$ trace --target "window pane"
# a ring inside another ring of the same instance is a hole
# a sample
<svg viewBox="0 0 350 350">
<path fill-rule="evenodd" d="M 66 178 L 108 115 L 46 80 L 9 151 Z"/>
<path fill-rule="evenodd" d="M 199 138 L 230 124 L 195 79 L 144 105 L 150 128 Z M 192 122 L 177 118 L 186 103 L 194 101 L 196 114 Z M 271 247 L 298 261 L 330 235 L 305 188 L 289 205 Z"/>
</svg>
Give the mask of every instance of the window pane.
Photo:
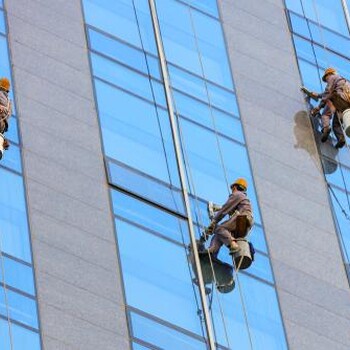
<svg viewBox="0 0 350 350">
<path fill-rule="evenodd" d="M 1 165 L 5 166 L 13 170 L 18 172 L 22 172 L 21 158 L 20 153 L 19 147 L 13 144 L 11 144 L 9 148 L 4 154 L 3 158 L 1 161 Z"/>
<path fill-rule="evenodd" d="M 6 39 L 5 37 L 0 36 L 0 67 L 1 75 L 6 77 L 10 77 L 11 76 L 9 63 L 8 58 L 8 51 Z"/>
<path fill-rule="evenodd" d="M 189 336 L 181 332 L 151 320 L 135 313 L 131 312 L 131 318 L 132 330 L 133 336 L 144 341 L 148 343 L 159 347 L 160 348 L 170 350 L 177 350 L 181 349 L 192 350 L 203 350 L 207 349 L 206 344 L 199 340 Z"/>
<path fill-rule="evenodd" d="M 154 98 L 153 96 L 149 78 L 123 66 L 115 62 L 96 54 L 91 54 L 93 72 L 94 76 L 98 77 L 131 92 L 147 99 L 152 102 L 154 102 Z M 165 99 L 164 90 L 159 88 L 159 83 L 152 80 L 153 87 L 157 104 L 164 106 L 166 105 Z"/>
<path fill-rule="evenodd" d="M 312 20 L 317 23 L 320 23 L 325 26 L 344 35 L 348 35 L 349 34 L 342 5 L 341 0 L 335 0 L 331 1 L 327 0 L 302 0 L 306 17 Z"/>
<path fill-rule="evenodd" d="M 148 229 L 156 232 L 161 235 L 172 239 L 184 244 L 189 244 L 189 240 L 187 234 L 187 225 L 186 221 L 168 213 L 154 206 L 115 190 L 112 190 L 112 199 L 114 211 L 114 214 L 148 228 Z"/>
<path fill-rule="evenodd" d="M 7 301 L 9 306 L 9 312 L 10 318 L 17 321 L 34 328 L 38 327 L 37 319 L 36 306 L 35 300 L 29 298 L 15 292 L 9 289 L 5 291 L 3 287 L 0 287 L 0 312 L 3 316 L 7 317 L 7 310 L 6 306 L 5 301 Z"/>
<path fill-rule="evenodd" d="M 4 34 L 6 34 L 6 29 L 4 16 L 4 12 L 2 11 L 0 11 L 0 32 Z M 0 5 L 1 6 L 2 6 L 1 2 Z"/>
<path fill-rule="evenodd" d="M 346 211 L 347 215 L 350 215 L 348 200 L 345 192 L 338 189 L 334 187 L 332 187 L 334 193 L 331 192 L 330 195 L 332 201 L 337 223 L 339 226 L 341 237 L 341 244 L 345 252 L 344 256 L 347 258 L 350 254 L 350 229 L 349 222 L 343 213 L 343 209 Z"/>
<path fill-rule="evenodd" d="M 213 108 L 210 109 L 209 105 L 194 99 L 189 96 L 174 90 L 174 94 L 177 112 L 181 115 L 186 117 L 211 129 L 232 138 L 244 143 L 244 139 L 243 132 L 240 120 L 230 115 Z"/>
<path fill-rule="evenodd" d="M 250 327 L 254 349 L 261 350 L 280 350 L 287 349 L 287 345 L 285 339 L 276 292 L 273 287 L 245 275 L 239 275 L 245 301 L 245 306 Z"/>
<path fill-rule="evenodd" d="M 14 350 L 12 349 L 11 349 L 11 345 L 10 338 L 8 321 L 1 318 L 0 319 L 0 348 L 3 350 Z"/>
<path fill-rule="evenodd" d="M 166 240 L 157 237 L 139 228 L 121 221 L 117 221 L 117 235 L 125 285 L 126 297 L 128 305 L 132 306 L 194 333 L 201 334 L 201 324 L 197 314 L 197 309 L 192 282 L 192 278 L 188 264 L 185 248 L 176 245 Z M 175 307 L 178 312 L 173 312 Z"/>
<path fill-rule="evenodd" d="M 31 267 L 28 266 L 14 260 L 3 255 L 3 259 L 5 274 L 5 280 L 6 284 L 10 286 L 23 291 L 29 294 L 34 295 L 35 293 L 33 276 Z M 2 269 L 0 269 L 0 281 L 3 282 Z"/>
<path fill-rule="evenodd" d="M 6 134 L 6 138 L 18 144 L 19 143 L 18 128 L 18 122 L 17 118 L 11 117 L 9 121 L 9 129 L 7 133 Z"/>
<path fill-rule="evenodd" d="M 29 330 L 19 326 L 15 324 L 12 324 L 11 327 L 12 334 L 14 346 L 12 350 L 21 350 L 26 349 L 35 350 L 39 350 L 41 349 L 40 342 L 40 337 L 38 333 L 35 333 Z"/>
<path fill-rule="evenodd" d="M 113 162 L 108 162 L 109 170 L 109 181 L 113 184 L 147 199 L 164 207 L 180 213 L 184 215 L 185 213 L 183 199 L 181 191 L 169 185 L 162 183 L 133 170 L 117 164 Z"/>
<path fill-rule="evenodd" d="M 83 2 L 86 22 L 138 47 L 142 47 L 135 15 L 133 7 L 132 0 L 108 1 L 110 0 L 86 0 Z M 137 8 L 138 22 L 139 20 L 143 44 L 146 50 L 156 54 L 156 48 L 154 40 L 153 31 L 148 8 L 147 0 L 140 0 L 134 3 Z"/>
<path fill-rule="evenodd" d="M 185 2 L 187 2 L 194 7 L 195 7 L 203 11 L 216 17 L 218 17 L 218 10 L 216 0 L 188 0 Z"/>
<path fill-rule="evenodd" d="M 174 152 L 168 115 L 165 111 L 158 109 L 158 116 L 153 105 L 120 90 L 111 87 L 97 80 L 95 83 L 105 151 L 106 155 L 165 182 L 169 182 L 169 175 L 174 186 L 179 186 L 179 180 Z"/>
<path fill-rule="evenodd" d="M 0 194 L 1 192 L 0 201 L 1 210 L 0 213 L 0 221 L 2 245 L 3 251 L 8 254 L 29 262 L 31 261 L 30 247 L 29 243 L 26 208 L 24 196 L 23 179 L 19 176 L 10 172 L 0 168 Z"/>
</svg>

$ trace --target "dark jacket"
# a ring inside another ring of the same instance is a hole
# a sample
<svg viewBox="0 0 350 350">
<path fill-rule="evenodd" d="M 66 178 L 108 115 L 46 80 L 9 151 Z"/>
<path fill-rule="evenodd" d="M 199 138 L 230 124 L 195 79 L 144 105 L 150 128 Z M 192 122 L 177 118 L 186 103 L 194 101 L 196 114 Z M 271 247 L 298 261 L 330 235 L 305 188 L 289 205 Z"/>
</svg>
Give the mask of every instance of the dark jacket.
<svg viewBox="0 0 350 350">
<path fill-rule="evenodd" d="M 222 207 L 216 214 L 213 220 L 218 223 L 224 216 L 228 214 L 231 215 L 237 210 L 242 214 L 247 214 L 252 216 L 252 209 L 250 201 L 247 196 L 245 192 L 237 191 L 231 194 L 226 202 Z"/>
</svg>

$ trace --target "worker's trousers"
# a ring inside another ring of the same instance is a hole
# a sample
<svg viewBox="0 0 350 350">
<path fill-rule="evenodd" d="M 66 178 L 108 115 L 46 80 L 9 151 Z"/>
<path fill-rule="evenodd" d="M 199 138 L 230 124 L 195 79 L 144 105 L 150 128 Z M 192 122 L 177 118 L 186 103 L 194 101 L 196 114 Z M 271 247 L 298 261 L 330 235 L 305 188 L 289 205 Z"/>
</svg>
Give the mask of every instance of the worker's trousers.
<svg viewBox="0 0 350 350">
<path fill-rule="evenodd" d="M 342 114 L 337 112 L 333 104 L 330 100 L 328 100 L 326 105 L 323 110 L 321 118 L 322 122 L 322 126 L 323 130 L 329 128 L 331 124 L 331 118 L 332 120 L 332 128 L 337 140 L 343 139 L 344 138 L 343 133 L 341 126 L 341 122 Z"/>
<path fill-rule="evenodd" d="M 236 228 L 236 220 L 238 215 L 246 215 L 248 223 L 246 235 L 253 224 L 253 217 L 249 214 L 243 214 L 245 213 L 239 214 L 234 215 L 229 219 L 216 227 L 214 233 L 213 237 L 210 244 L 209 249 L 212 253 L 217 254 L 220 249 L 222 245 L 230 246 L 232 241 L 234 241 L 233 234 Z"/>
</svg>

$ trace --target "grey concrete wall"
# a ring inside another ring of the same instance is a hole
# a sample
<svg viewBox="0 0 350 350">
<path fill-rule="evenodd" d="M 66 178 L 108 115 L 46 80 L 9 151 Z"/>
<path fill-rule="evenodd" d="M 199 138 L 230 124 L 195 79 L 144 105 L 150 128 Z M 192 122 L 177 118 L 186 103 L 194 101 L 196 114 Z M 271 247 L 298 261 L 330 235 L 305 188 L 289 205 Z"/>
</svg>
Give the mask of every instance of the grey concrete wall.
<svg viewBox="0 0 350 350">
<path fill-rule="evenodd" d="M 288 29 L 282 0 L 219 0 L 229 52 L 248 148 L 272 261 L 281 308 L 290 348 L 294 350 L 344 350 L 350 348 L 350 293 L 327 196 L 327 191 L 310 123 L 304 111 L 305 107 L 299 90 L 300 80 L 290 34 Z"/>
<path fill-rule="evenodd" d="M 44 349 L 104 349 L 128 349 L 129 345 L 115 240 L 96 112 L 94 102 L 80 0 L 5 0 L 8 13 L 9 33 L 18 110 L 23 146 L 24 173 L 27 189 L 28 205 L 41 324 Z"/>
</svg>

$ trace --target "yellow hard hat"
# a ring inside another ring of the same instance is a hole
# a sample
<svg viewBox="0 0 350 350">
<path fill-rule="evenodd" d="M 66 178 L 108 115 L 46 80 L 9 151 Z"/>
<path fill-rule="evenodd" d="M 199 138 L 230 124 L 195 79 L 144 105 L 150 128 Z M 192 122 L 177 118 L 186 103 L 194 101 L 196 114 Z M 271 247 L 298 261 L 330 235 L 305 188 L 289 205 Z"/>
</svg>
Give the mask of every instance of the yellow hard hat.
<svg viewBox="0 0 350 350">
<path fill-rule="evenodd" d="M 0 78 L 0 88 L 2 88 L 4 90 L 9 91 L 10 89 L 10 83 L 9 79 L 5 78 Z"/>
<path fill-rule="evenodd" d="M 325 83 L 326 81 L 326 76 L 327 76 L 331 74 L 336 74 L 337 72 L 335 71 L 337 70 L 331 67 L 330 67 L 328 68 L 324 71 L 324 73 L 322 79 Z"/>
<path fill-rule="evenodd" d="M 247 190 L 248 185 L 247 181 L 243 178 L 239 178 L 230 186 L 231 188 L 235 185 L 237 185 L 244 188 L 244 190 Z"/>
</svg>

